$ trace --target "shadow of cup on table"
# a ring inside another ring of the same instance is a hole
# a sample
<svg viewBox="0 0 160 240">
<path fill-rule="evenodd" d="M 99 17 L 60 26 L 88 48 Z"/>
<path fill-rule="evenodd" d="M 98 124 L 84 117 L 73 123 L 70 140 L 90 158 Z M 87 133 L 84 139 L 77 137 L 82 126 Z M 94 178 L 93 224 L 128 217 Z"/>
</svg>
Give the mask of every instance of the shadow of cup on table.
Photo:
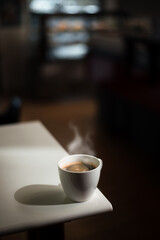
<svg viewBox="0 0 160 240">
<path fill-rule="evenodd" d="M 36 185 L 31 185 L 25 186 L 16 191 L 14 195 L 15 199 L 19 202 L 26 205 L 50 205 L 57 205 L 74 203 L 68 199 L 65 194 L 60 184 L 58 185 L 44 185 L 38 184 Z"/>
</svg>

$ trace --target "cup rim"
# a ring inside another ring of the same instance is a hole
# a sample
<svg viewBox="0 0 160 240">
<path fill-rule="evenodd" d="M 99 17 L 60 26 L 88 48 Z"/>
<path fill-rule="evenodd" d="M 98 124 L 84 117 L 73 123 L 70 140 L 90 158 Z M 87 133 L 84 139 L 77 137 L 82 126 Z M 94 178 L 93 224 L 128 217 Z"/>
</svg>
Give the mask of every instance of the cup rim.
<svg viewBox="0 0 160 240">
<path fill-rule="evenodd" d="M 65 172 L 66 172 L 74 174 L 84 174 L 90 172 L 96 171 L 98 167 L 99 169 L 100 168 L 101 169 L 103 164 L 102 160 L 99 158 L 95 156 L 87 154 L 69 154 L 69 155 L 64 157 L 58 161 L 58 165 L 57 163 L 59 169 Z M 80 157 L 80 156 L 92 158 L 98 161 L 98 166 L 97 165 L 94 169 L 86 171 L 80 172 L 76 172 L 70 171 L 65 169 L 60 166 L 60 162 L 64 160 L 65 159 L 72 157 L 76 156 L 74 157 Z"/>
</svg>

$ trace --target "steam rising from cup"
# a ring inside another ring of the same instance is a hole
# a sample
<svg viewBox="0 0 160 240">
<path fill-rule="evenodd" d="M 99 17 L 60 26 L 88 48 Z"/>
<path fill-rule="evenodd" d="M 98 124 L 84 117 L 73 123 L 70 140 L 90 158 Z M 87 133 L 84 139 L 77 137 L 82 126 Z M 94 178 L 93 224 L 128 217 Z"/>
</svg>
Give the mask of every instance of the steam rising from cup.
<svg viewBox="0 0 160 240">
<path fill-rule="evenodd" d="M 93 148 L 93 142 L 91 138 L 91 132 L 87 132 L 85 136 L 83 138 L 81 135 L 77 127 L 72 123 L 70 123 L 69 126 L 73 132 L 74 133 L 74 137 L 73 139 L 66 147 L 69 154 L 87 154 L 95 156 L 95 152 Z"/>
</svg>

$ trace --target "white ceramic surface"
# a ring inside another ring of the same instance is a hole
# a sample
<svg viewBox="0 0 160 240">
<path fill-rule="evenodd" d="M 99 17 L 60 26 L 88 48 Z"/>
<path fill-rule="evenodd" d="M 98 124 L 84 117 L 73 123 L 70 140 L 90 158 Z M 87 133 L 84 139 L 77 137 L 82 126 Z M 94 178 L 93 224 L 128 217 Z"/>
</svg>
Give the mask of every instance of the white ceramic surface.
<svg viewBox="0 0 160 240">
<path fill-rule="evenodd" d="M 75 155 L 70 155 L 66 157 L 65 157 L 58 162 L 58 166 L 59 174 L 62 186 L 67 197 L 73 201 L 78 202 L 82 202 L 86 201 L 90 199 L 94 193 L 99 181 L 101 169 L 102 167 L 102 160 L 90 155 L 82 154 L 73 154 Z M 92 164 L 96 167 L 92 170 L 81 172 L 75 172 L 69 171 L 63 168 L 66 165 L 73 162 L 78 162 L 76 161 L 81 161 L 84 163 L 88 164 Z"/>
<path fill-rule="evenodd" d="M 35 227 L 45 226 L 48 224 L 57 224 L 88 216 L 113 210 L 111 204 L 97 188 L 94 195 L 89 201 L 82 203 L 75 203 L 68 201 L 61 187 L 58 172 L 57 164 L 59 160 L 68 155 L 68 154 L 65 150 L 50 133 L 41 122 L 37 121 L 31 122 L 1 126 L 0 127 L 0 235 L 12 233 L 14 232 L 25 231 Z"/>
</svg>

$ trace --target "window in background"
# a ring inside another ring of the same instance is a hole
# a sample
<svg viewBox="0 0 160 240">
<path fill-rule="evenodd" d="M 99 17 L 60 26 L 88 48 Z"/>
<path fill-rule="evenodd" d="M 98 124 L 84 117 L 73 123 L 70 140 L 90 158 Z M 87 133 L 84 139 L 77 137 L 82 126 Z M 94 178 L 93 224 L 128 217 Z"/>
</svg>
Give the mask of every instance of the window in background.
<svg viewBox="0 0 160 240">
<path fill-rule="evenodd" d="M 50 60 L 61 59 L 79 59 L 84 58 L 89 51 L 90 32 L 93 20 L 96 20 L 94 15 L 100 11 L 101 7 L 100 0 L 39 0 L 31 0 L 29 7 L 32 19 L 37 18 L 37 22 L 39 18 L 45 15 L 45 28 L 43 29 L 43 33 L 45 36 L 46 41 L 45 52 L 45 57 Z M 92 15 L 92 22 L 91 18 L 87 18 L 87 14 Z M 32 35 L 32 38 L 35 37 L 35 28 Z M 40 25 L 39 29 L 42 27 Z M 77 15 L 80 13 L 81 15 Z"/>
<path fill-rule="evenodd" d="M 82 1 L 74 0 L 32 0 L 30 3 L 30 10 L 36 13 L 53 13 L 60 12 L 69 14 L 84 13 L 93 14 L 99 12 L 100 8 L 100 1 L 98 0 L 80 0 Z"/>
</svg>

